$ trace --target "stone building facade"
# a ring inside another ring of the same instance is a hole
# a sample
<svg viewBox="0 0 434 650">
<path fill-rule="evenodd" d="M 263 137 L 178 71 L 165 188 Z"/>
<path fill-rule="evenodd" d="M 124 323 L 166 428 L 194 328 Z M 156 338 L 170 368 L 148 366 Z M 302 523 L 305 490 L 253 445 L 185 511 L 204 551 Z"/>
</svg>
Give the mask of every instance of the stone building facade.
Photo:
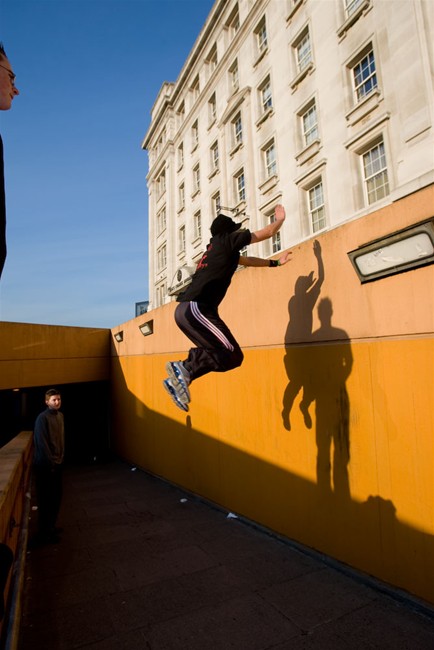
<svg viewBox="0 0 434 650">
<path fill-rule="evenodd" d="M 347 222 L 362 218 L 434 182 L 433 85 L 434 4 L 427 0 L 216 0 L 177 81 L 163 84 L 151 112 L 151 122 L 142 144 L 149 156 L 148 188 L 149 198 L 149 307 L 157 307 L 173 299 L 173 293 L 185 283 L 209 240 L 209 225 L 220 209 L 253 231 L 262 228 L 272 218 L 276 203 L 284 204 L 288 218 L 279 234 L 245 252 L 265 258 Z"/>
</svg>

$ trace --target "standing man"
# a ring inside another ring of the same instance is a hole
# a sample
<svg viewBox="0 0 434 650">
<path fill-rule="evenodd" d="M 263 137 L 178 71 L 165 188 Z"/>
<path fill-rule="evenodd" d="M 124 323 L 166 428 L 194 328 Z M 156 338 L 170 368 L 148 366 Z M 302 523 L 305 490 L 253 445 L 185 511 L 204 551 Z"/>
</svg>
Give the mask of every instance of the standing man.
<svg viewBox="0 0 434 650">
<path fill-rule="evenodd" d="M 8 60 L 2 43 L 0 43 L 0 110 L 10 110 L 13 99 L 19 92 L 15 85 L 15 75 Z M 3 142 L 0 134 L 0 278 L 6 257 L 6 211 L 5 198 L 4 175 L 3 148 Z"/>
<path fill-rule="evenodd" d="M 243 358 L 242 350 L 227 326 L 218 315 L 218 306 L 225 296 L 238 265 L 260 267 L 274 267 L 286 264 L 291 253 L 286 252 L 277 260 L 240 256 L 240 250 L 247 246 L 270 238 L 278 232 L 285 219 L 285 210 L 280 204 L 275 207 L 275 220 L 263 229 L 253 233 L 248 230 L 240 230 L 241 224 L 222 214 L 218 215 L 211 224 L 211 239 L 187 289 L 177 297 L 179 303 L 175 312 L 175 320 L 178 326 L 197 347 L 190 349 L 188 357 L 185 361 L 167 362 L 166 367 L 169 377 L 162 382 L 173 401 L 181 410 L 188 411 L 190 399 L 189 385 L 196 379 L 210 372 L 225 372 L 241 365 Z"/>
<path fill-rule="evenodd" d="M 55 543 L 59 541 L 58 535 L 60 531 L 56 527 L 56 522 L 62 498 L 62 472 L 64 457 L 64 421 L 63 414 L 59 411 L 61 404 L 61 395 L 57 389 L 52 388 L 45 393 L 45 402 L 47 407 L 36 419 L 34 430 L 34 472 L 37 502 L 38 506 L 38 529 L 36 539 L 38 543 Z"/>
</svg>

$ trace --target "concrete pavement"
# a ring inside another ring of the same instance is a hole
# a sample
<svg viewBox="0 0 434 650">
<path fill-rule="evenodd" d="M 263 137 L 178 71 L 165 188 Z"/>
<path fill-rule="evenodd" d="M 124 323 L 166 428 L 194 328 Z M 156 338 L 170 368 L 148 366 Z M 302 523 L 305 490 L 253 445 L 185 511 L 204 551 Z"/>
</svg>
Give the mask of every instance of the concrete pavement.
<svg viewBox="0 0 434 650">
<path fill-rule="evenodd" d="M 361 649 L 426 650 L 434 647 L 434 619 L 379 591 L 373 586 L 335 569 L 316 556 L 293 547 L 170 485 L 116 460 L 107 464 L 65 469 L 65 492 L 59 525 L 63 527 L 61 543 L 39 548 L 28 553 L 20 650 L 192 650 L 322 650 Z"/>
</svg>

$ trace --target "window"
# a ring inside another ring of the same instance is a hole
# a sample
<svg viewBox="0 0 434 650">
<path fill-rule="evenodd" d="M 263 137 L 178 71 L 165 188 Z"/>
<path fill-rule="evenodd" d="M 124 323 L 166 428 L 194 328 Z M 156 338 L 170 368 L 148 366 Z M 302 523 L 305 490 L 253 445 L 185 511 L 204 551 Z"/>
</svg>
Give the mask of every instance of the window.
<svg viewBox="0 0 434 650">
<path fill-rule="evenodd" d="M 263 150 L 264 162 L 264 172 L 265 180 L 277 174 L 277 169 L 276 152 L 275 143 L 273 139 Z"/>
<path fill-rule="evenodd" d="M 163 207 L 157 214 L 157 233 L 158 235 L 162 233 L 166 228 L 166 207 Z"/>
<path fill-rule="evenodd" d="M 184 100 L 180 105 L 177 111 L 177 122 L 179 128 L 182 124 L 184 120 L 185 116 L 185 105 Z"/>
<path fill-rule="evenodd" d="M 156 295 L 157 307 L 160 306 L 164 304 L 167 291 L 166 283 L 161 283 L 156 289 Z"/>
<path fill-rule="evenodd" d="M 344 0 L 346 16 L 349 17 L 351 16 L 364 1 L 365 0 Z"/>
<path fill-rule="evenodd" d="M 307 27 L 302 34 L 299 40 L 295 43 L 296 58 L 297 72 L 299 73 L 303 72 L 312 61 L 312 53 L 310 35 Z"/>
<path fill-rule="evenodd" d="M 210 76 L 215 69 L 216 69 L 218 62 L 217 52 L 217 48 L 216 44 L 214 44 L 206 60 L 207 66 L 208 64 L 208 70 Z"/>
<path fill-rule="evenodd" d="M 260 102 L 262 113 L 264 113 L 271 109 L 273 105 L 271 86 L 270 75 L 265 80 L 261 85 L 259 89 L 260 95 Z"/>
<path fill-rule="evenodd" d="M 358 60 L 352 69 L 353 77 L 353 83 L 356 102 L 360 101 L 377 87 L 377 79 L 375 59 L 373 49 L 372 48 Z"/>
<path fill-rule="evenodd" d="M 178 193 L 179 210 L 181 210 L 185 209 L 185 184 L 183 183 L 179 186 Z"/>
<path fill-rule="evenodd" d="M 241 170 L 235 177 L 235 194 L 237 203 L 244 201 L 246 196 L 245 187 L 245 181 L 244 170 Z"/>
<path fill-rule="evenodd" d="M 311 231 L 314 233 L 326 227 L 325 209 L 323 187 L 322 180 L 321 180 L 308 190 L 308 207 L 310 219 Z"/>
<path fill-rule="evenodd" d="M 271 254 L 275 254 L 282 250 L 282 246 L 281 233 L 280 231 L 271 237 Z M 268 216 L 268 219 L 269 223 L 273 223 L 275 220 L 275 215 L 273 210 L 273 213 Z"/>
<path fill-rule="evenodd" d="M 380 141 L 362 155 L 364 179 L 368 204 L 371 204 L 383 198 L 389 194 L 388 174 L 384 144 L 383 140 Z"/>
<path fill-rule="evenodd" d="M 194 103 L 198 98 L 200 94 L 200 89 L 199 76 L 197 75 L 192 84 L 190 88 L 192 99 L 192 103 Z"/>
<path fill-rule="evenodd" d="M 314 100 L 302 113 L 301 116 L 302 131 L 303 141 L 303 146 L 307 146 L 319 138 L 318 124 L 316 104 Z"/>
<path fill-rule="evenodd" d="M 233 139 L 233 143 L 234 147 L 242 144 L 243 140 L 243 131 L 242 124 L 241 113 L 238 113 L 232 122 Z"/>
<path fill-rule="evenodd" d="M 240 25 L 239 13 L 237 4 L 234 9 L 230 15 L 226 23 L 226 27 L 228 30 L 231 41 L 234 38 L 239 29 Z"/>
<path fill-rule="evenodd" d="M 215 96 L 215 92 L 211 97 L 208 103 L 209 125 L 211 125 L 216 121 L 217 115 L 216 94 Z"/>
<path fill-rule="evenodd" d="M 197 120 L 193 123 L 191 131 L 192 145 L 192 150 L 196 149 L 199 143 L 199 133 L 198 120 Z"/>
<path fill-rule="evenodd" d="M 183 167 L 184 161 L 184 150 L 183 143 L 181 143 L 178 148 L 177 151 L 177 160 L 178 170 L 179 170 Z"/>
<path fill-rule="evenodd" d="M 163 130 L 159 138 L 158 138 L 156 150 L 157 156 L 161 153 L 162 150 L 166 140 L 166 132 L 167 131 Z"/>
<path fill-rule="evenodd" d="M 201 213 L 202 212 L 198 211 L 194 214 L 194 239 L 198 239 L 201 238 L 202 234 Z"/>
<path fill-rule="evenodd" d="M 218 170 L 219 168 L 219 153 L 218 142 L 216 141 L 211 147 L 210 151 L 211 157 L 211 171 L 214 172 Z"/>
<path fill-rule="evenodd" d="M 160 174 L 157 178 L 156 182 L 157 188 L 157 198 L 159 198 L 163 195 L 166 190 L 166 177 L 165 170 L 160 173 Z"/>
<path fill-rule="evenodd" d="M 220 194 L 218 191 L 212 198 L 212 212 L 214 216 L 216 216 L 220 213 L 221 209 L 221 201 Z"/>
<path fill-rule="evenodd" d="M 178 235 L 178 247 L 179 253 L 181 253 L 185 252 L 186 246 L 186 236 L 185 225 L 184 225 L 179 228 Z"/>
<path fill-rule="evenodd" d="M 232 93 L 236 93 L 239 89 L 239 79 L 238 62 L 236 59 L 230 68 L 229 67 L 230 87 L 230 92 Z"/>
<path fill-rule="evenodd" d="M 163 270 L 166 266 L 167 262 L 167 253 L 166 244 L 164 244 L 158 249 L 157 254 L 157 271 L 159 272 Z"/>
<path fill-rule="evenodd" d="M 193 169 L 193 194 L 195 194 L 200 191 L 200 167 L 199 162 Z"/>
<path fill-rule="evenodd" d="M 264 16 L 254 31 L 256 39 L 256 46 L 257 54 L 259 55 L 263 54 L 266 50 L 268 46 L 266 25 L 265 16 Z"/>
</svg>

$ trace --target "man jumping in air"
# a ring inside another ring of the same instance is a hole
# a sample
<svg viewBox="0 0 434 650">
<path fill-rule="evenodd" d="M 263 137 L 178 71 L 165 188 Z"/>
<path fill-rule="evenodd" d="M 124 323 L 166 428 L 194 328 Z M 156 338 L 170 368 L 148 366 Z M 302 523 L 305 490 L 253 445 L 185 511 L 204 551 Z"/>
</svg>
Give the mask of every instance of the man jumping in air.
<svg viewBox="0 0 434 650">
<path fill-rule="evenodd" d="M 263 229 L 252 233 L 248 230 L 240 230 L 241 224 L 222 214 L 218 215 L 211 224 L 211 238 L 206 250 L 197 266 L 190 285 L 178 297 L 179 304 L 175 311 L 175 320 L 178 326 L 197 347 L 190 349 L 187 360 L 168 362 L 166 368 L 168 375 L 163 384 L 175 404 L 184 411 L 188 411 L 190 399 L 189 385 L 196 379 L 210 372 L 225 372 L 240 366 L 243 360 L 242 350 L 227 326 L 218 315 L 218 307 L 226 294 L 238 265 L 260 267 L 271 267 L 282 266 L 289 261 L 291 253 L 287 251 L 277 260 L 240 256 L 240 250 L 251 244 L 261 242 L 274 236 L 280 229 L 285 219 L 285 211 L 282 205 L 277 205 L 275 209 L 275 220 Z"/>
</svg>

